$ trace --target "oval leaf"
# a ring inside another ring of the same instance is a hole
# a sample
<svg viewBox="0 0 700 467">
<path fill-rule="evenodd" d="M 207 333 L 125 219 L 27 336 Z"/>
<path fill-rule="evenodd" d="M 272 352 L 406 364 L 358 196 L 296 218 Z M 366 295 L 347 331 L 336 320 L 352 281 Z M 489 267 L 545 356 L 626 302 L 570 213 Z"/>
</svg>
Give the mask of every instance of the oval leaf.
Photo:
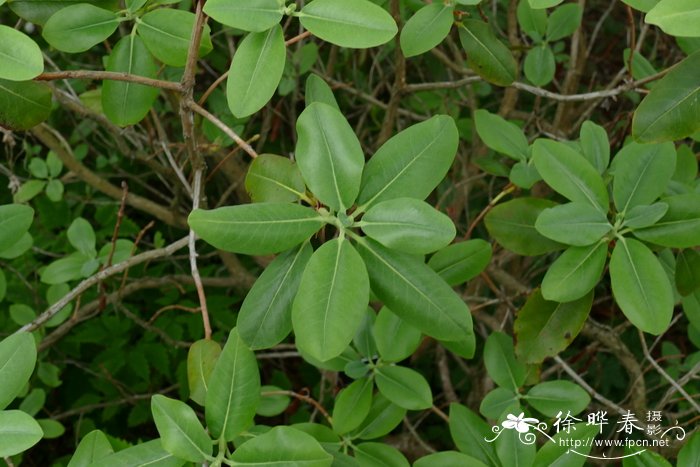
<svg viewBox="0 0 700 467">
<path fill-rule="evenodd" d="M 697 25 L 700 24 L 700 4 L 694 0 L 661 0 L 645 15 L 645 22 L 659 26 L 665 33 L 675 36 L 700 37 L 700 32 Z"/>
<path fill-rule="evenodd" d="M 259 32 L 266 31 L 279 23 L 282 18 L 284 9 L 282 4 L 277 0 L 208 0 L 205 5 L 203 11 L 215 20 L 228 26 L 246 31 Z"/>
<path fill-rule="evenodd" d="M 202 339 L 193 343 L 188 352 L 187 365 L 187 373 L 189 390 L 191 399 L 200 405 L 204 406 L 210 378 L 216 362 L 221 352 L 221 347 L 218 343 L 208 339 Z"/>
<path fill-rule="evenodd" d="M 613 228 L 604 214 L 597 208 L 589 204 L 578 202 L 573 202 L 546 209 L 538 216 L 535 227 L 539 233 L 551 239 L 559 242 L 577 246 L 586 246 L 597 242 Z"/>
<path fill-rule="evenodd" d="M 114 453 L 114 451 L 105 434 L 99 430 L 93 430 L 82 438 L 73 455 L 67 467 L 87 467 L 96 462 Z"/>
<path fill-rule="evenodd" d="M 384 366 L 379 368 L 375 372 L 375 381 L 380 392 L 388 399 L 398 406 L 411 410 L 420 410 L 432 407 L 432 393 L 429 384 L 422 375 L 414 370 L 405 367 L 397 366 Z"/>
<path fill-rule="evenodd" d="M 336 399 L 332 416 L 334 432 L 338 434 L 344 434 L 356 428 L 362 423 L 369 412 L 372 404 L 373 381 L 368 378 L 362 378 L 355 381 L 339 393 Z"/>
<path fill-rule="evenodd" d="M 238 466 L 284 465 L 290 467 L 330 467 L 333 459 L 311 435 L 290 427 L 278 426 L 246 442 L 235 450 L 230 459 Z"/>
<path fill-rule="evenodd" d="M 63 8 L 50 17 L 43 28 L 42 35 L 50 45 L 61 51 L 72 53 L 82 52 L 105 40 L 114 33 L 119 24 L 119 17 L 112 11 L 97 7 L 88 3 L 82 3 Z"/>
<path fill-rule="evenodd" d="M 52 99 L 51 89 L 46 84 L 32 81 L 18 82 L 0 79 L 0 125 L 14 130 L 27 130 L 37 125 L 47 119 L 51 111 Z"/>
<path fill-rule="evenodd" d="M 428 262 L 428 265 L 435 271 L 449 284 L 453 286 L 461 284 L 475 277 L 483 271 L 490 262 L 492 254 L 492 246 L 487 242 L 480 239 L 475 239 L 453 244 L 446 247 L 435 253 Z"/>
<path fill-rule="evenodd" d="M 428 51 L 438 45 L 449 33 L 454 20 L 454 7 L 439 2 L 425 6 L 416 12 L 406 23 L 401 31 L 400 42 L 401 48 L 405 57 L 410 57 L 418 55 Z"/>
<path fill-rule="evenodd" d="M 484 348 L 484 363 L 488 373 L 492 380 L 498 385 L 502 387 L 517 391 L 519 387 L 523 385 L 527 372 L 525 366 L 516 360 L 512 340 L 509 335 L 499 332 L 494 332 L 487 339 Z"/>
<path fill-rule="evenodd" d="M 250 195 L 253 202 L 295 202 L 305 193 L 305 185 L 298 167 L 295 163 L 288 158 L 271 154 L 260 154 L 250 165 L 245 181 L 246 190 Z"/>
<path fill-rule="evenodd" d="M 34 215 L 34 210 L 29 206 L 17 204 L 0 205 L 0 251 L 6 250 L 16 244 L 28 230 L 33 221 Z"/>
<path fill-rule="evenodd" d="M 508 121 L 499 115 L 491 113 L 483 109 L 479 109 L 474 114 L 474 125 L 479 136 L 488 147 L 498 152 L 506 155 L 517 161 L 526 161 L 528 158 L 529 147 L 527 139 L 521 129 L 511 122 Z"/>
<path fill-rule="evenodd" d="M 634 235 L 643 240 L 663 246 L 677 248 L 690 248 L 700 245 L 700 193 L 692 193 L 662 199 L 668 206 L 668 210 L 664 216 L 652 226 L 634 231 Z"/>
<path fill-rule="evenodd" d="M 580 386 L 572 382 L 563 380 L 539 383 L 530 389 L 525 397 L 529 404 L 543 414 L 549 417 L 556 417 L 559 412 L 570 413 L 575 416 L 587 408 L 590 403 L 591 399 L 589 394 Z"/>
<path fill-rule="evenodd" d="M 159 60 L 167 65 L 182 67 L 186 64 L 195 18 L 193 13 L 186 11 L 167 8 L 160 8 L 147 13 L 136 21 L 139 26 L 137 30 L 149 51 Z M 209 25 L 205 25 L 202 34 L 199 52 L 200 57 L 209 53 L 213 47 L 211 42 Z"/>
<path fill-rule="evenodd" d="M 5 79 L 13 81 L 22 81 L 31 80 L 43 72 L 44 68 L 43 56 L 39 47 L 29 36 L 13 28 L 0 24 L 0 79 Z"/>
<path fill-rule="evenodd" d="M 581 298 L 594 288 L 601 278 L 607 257 L 607 242 L 601 242 L 590 246 L 576 247 L 571 247 L 552 263 L 543 279 L 542 286 L 542 294 L 546 300 L 558 302 L 569 302 Z"/>
<path fill-rule="evenodd" d="M 157 394 L 151 398 L 151 409 L 156 427 L 160 435 L 163 448 L 177 457 L 193 462 L 202 462 L 212 455 L 212 443 L 193 409 L 183 402 Z"/>
<path fill-rule="evenodd" d="M 105 457 L 91 464 L 90 467 L 180 467 L 186 462 L 177 458 L 163 448 L 160 439 L 156 439 L 127 448 Z"/>
<path fill-rule="evenodd" d="M 409 357 L 419 347 L 422 337 L 420 330 L 409 324 L 387 308 L 383 307 L 377 315 L 373 329 L 373 333 L 378 351 L 383 361 L 390 362 L 397 362 Z"/>
<path fill-rule="evenodd" d="M 34 370 L 37 355 L 36 348 L 36 344 L 34 338 L 31 334 L 22 332 L 17 334 L 11 335 L 0 342 L 0 380 L 4 382 L 0 388 L 0 409 L 7 407 L 17 396 L 24 388 Z"/>
<path fill-rule="evenodd" d="M 0 411 L 0 457 L 4 458 L 18 454 L 30 448 L 38 442 L 44 435 L 42 428 L 31 416 L 20 410 L 8 410 L 6 411 Z"/>
<path fill-rule="evenodd" d="M 508 47 L 496 37 L 490 25 L 480 20 L 462 20 L 462 26 L 459 30 L 460 41 L 467 54 L 467 64 L 476 73 L 487 81 L 500 86 L 507 86 L 513 83 L 517 76 L 517 63 Z"/>
</svg>

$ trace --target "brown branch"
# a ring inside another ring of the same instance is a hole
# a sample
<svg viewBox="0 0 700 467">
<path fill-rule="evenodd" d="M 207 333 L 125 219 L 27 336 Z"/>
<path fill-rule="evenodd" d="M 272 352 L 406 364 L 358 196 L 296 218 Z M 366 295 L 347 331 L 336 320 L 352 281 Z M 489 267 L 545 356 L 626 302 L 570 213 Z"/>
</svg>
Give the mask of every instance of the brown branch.
<svg viewBox="0 0 700 467">
<path fill-rule="evenodd" d="M 194 111 L 202 116 L 211 122 L 232 139 L 247 153 L 253 158 L 257 158 L 258 154 L 251 146 L 218 118 L 196 103 L 192 101 L 189 103 L 189 107 Z"/>
<path fill-rule="evenodd" d="M 266 391 L 261 393 L 261 397 L 267 397 L 283 395 L 289 396 L 295 398 L 299 400 L 307 403 L 311 405 L 323 415 L 330 424 L 332 420 L 330 415 L 326 409 L 317 401 L 311 397 L 307 394 L 298 393 L 294 391 L 288 390 L 278 390 L 276 391 Z M 304 390 L 304 392 L 308 393 L 308 390 Z"/>
<path fill-rule="evenodd" d="M 129 82 L 164 89 L 176 91 L 180 91 L 182 88 L 180 83 L 162 80 L 154 79 L 122 72 L 97 71 L 85 70 L 66 70 L 64 71 L 42 73 L 42 74 L 33 79 L 39 81 L 50 81 L 68 79 L 108 80 Z"/>
</svg>

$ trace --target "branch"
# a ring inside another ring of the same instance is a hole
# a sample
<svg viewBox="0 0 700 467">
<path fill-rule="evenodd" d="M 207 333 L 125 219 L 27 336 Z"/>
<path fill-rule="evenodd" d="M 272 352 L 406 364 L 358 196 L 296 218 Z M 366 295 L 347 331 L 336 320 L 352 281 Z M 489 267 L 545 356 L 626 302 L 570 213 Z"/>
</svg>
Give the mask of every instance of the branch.
<svg viewBox="0 0 700 467">
<path fill-rule="evenodd" d="M 244 140 L 231 129 L 215 116 L 193 101 L 190 101 L 188 105 L 190 109 L 204 117 L 216 126 L 228 136 L 235 141 L 238 146 L 240 147 L 253 158 L 257 158 L 258 153 Z"/>
<path fill-rule="evenodd" d="M 122 72 L 95 71 L 85 70 L 66 70 L 64 71 L 43 73 L 33 79 L 39 81 L 50 81 L 66 79 L 112 80 L 129 82 L 167 90 L 179 91 L 182 89 L 180 83 L 162 80 L 154 79 Z"/>
</svg>

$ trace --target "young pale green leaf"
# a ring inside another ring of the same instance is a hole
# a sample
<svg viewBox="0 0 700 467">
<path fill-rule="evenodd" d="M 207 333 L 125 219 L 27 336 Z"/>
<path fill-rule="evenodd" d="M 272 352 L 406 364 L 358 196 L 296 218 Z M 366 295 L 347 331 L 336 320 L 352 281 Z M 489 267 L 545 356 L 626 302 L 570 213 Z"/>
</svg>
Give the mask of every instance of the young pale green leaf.
<svg viewBox="0 0 700 467">
<path fill-rule="evenodd" d="M 88 3 L 81 3 L 63 8 L 50 17 L 43 28 L 42 35 L 50 45 L 61 51 L 72 53 L 83 52 L 88 50 L 95 45 L 105 40 L 114 33 L 120 22 L 118 15 L 112 11 L 104 9 Z"/>
<path fill-rule="evenodd" d="M 671 321 L 674 301 L 672 288 L 668 278 L 659 260 L 645 245 L 638 241 L 630 238 L 620 238 L 613 251 L 609 267 L 613 294 L 616 301 L 627 318 L 638 328 L 645 332 L 656 335 L 665 331 Z"/>
<path fill-rule="evenodd" d="M 466 304 L 436 273 L 415 256 L 389 250 L 369 239 L 362 239 L 358 242 L 360 254 L 367 265 L 372 291 L 397 315 L 426 334 L 441 340 L 460 340 L 473 333 L 471 315 Z"/>
<path fill-rule="evenodd" d="M 536 9 L 532 8 L 527 0 L 520 0 L 517 7 L 516 14 L 521 29 L 537 41 L 541 41 L 546 32 L 547 24 L 547 12 L 543 9 Z"/>
<path fill-rule="evenodd" d="M 313 73 L 310 73 L 306 80 L 305 93 L 305 103 L 307 107 L 313 103 L 316 102 L 324 103 L 340 111 L 339 107 L 332 90 L 328 84 L 319 76 Z"/>
<path fill-rule="evenodd" d="M 593 444 L 590 440 L 596 437 L 599 433 L 599 429 L 597 425 L 590 425 L 586 423 L 579 423 L 571 426 L 569 431 L 563 429 L 553 437 L 553 442 L 546 442 L 537 453 L 534 462 L 533 467 L 549 467 L 553 466 L 564 467 L 584 467 L 586 460 L 585 456 L 589 454 L 592 448 Z M 573 455 L 571 446 L 573 442 L 580 445 L 575 450 L 580 455 Z"/>
<path fill-rule="evenodd" d="M 14 195 L 13 200 L 16 203 L 25 203 L 31 200 L 41 193 L 44 189 L 47 183 L 45 180 L 39 180 L 31 179 L 22 184 L 19 189 Z"/>
<path fill-rule="evenodd" d="M 396 35 L 398 29 L 394 20 L 384 9 L 368 0 L 315 0 L 306 4 L 298 14 L 301 24 L 314 35 L 326 41 L 342 47 L 355 48 L 365 48 L 374 47 L 386 43 Z"/>
<path fill-rule="evenodd" d="M 391 138 L 380 147 L 367 164 L 363 174 L 358 202 L 364 209 L 380 201 L 402 197 L 410 197 L 418 199 L 425 199 L 444 177 L 453 162 L 459 142 L 459 134 L 453 119 L 445 115 L 439 115 L 407 128 Z"/>
<path fill-rule="evenodd" d="M 450 405 L 449 416 L 449 427 L 451 435 L 457 447 L 461 452 L 466 453 L 487 465 L 500 465 L 495 452 L 494 445 L 484 440 L 492 438 L 492 432 L 489 426 L 477 415 L 465 406 L 454 403 Z"/>
<path fill-rule="evenodd" d="M 492 254 L 492 246 L 487 242 L 480 239 L 475 239 L 453 244 L 446 247 L 440 250 L 433 255 L 428 262 L 428 265 L 442 277 L 449 285 L 453 286 L 461 284 L 475 277 L 483 271 L 490 262 Z"/>
<path fill-rule="evenodd" d="M 354 432 L 353 437 L 357 437 L 361 439 L 374 439 L 382 437 L 391 432 L 404 418 L 406 414 L 406 409 L 398 406 L 393 403 L 380 393 L 377 393 L 374 398 L 369 413 L 360 427 Z"/>
<path fill-rule="evenodd" d="M 527 393 L 525 398 L 529 404 L 543 414 L 549 417 L 555 417 L 560 411 L 565 413 L 568 411 L 574 416 L 586 409 L 590 403 L 591 399 L 588 393 L 578 385 L 572 382 L 564 380 L 559 380 L 540 383 L 532 387 Z"/>
<path fill-rule="evenodd" d="M 411 410 L 420 410 L 432 407 L 432 393 L 429 384 L 421 374 L 409 368 L 398 366 L 382 366 L 375 371 L 375 381 L 380 392 L 388 399 L 398 406 Z"/>
<path fill-rule="evenodd" d="M 634 235 L 641 239 L 658 245 L 676 248 L 690 248 L 700 245 L 700 193 L 691 193 L 662 199 L 664 203 L 668 204 L 668 210 L 664 216 L 652 226 L 634 231 Z"/>
<path fill-rule="evenodd" d="M 460 467 L 464 466 L 477 467 L 487 467 L 487 465 L 475 458 L 459 452 L 453 451 L 441 451 L 421 457 L 414 462 L 413 467 L 433 467 L 437 466 L 444 467 Z M 528 0 L 522 0 L 526 2 Z"/>
<path fill-rule="evenodd" d="M 96 239 L 94 230 L 88 221 L 81 217 L 78 217 L 72 222 L 67 231 L 67 236 L 70 244 L 79 252 L 88 257 L 93 257 L 97 255 L 96 248 Z"/>
<path fill-rule="evenodd" d="M 39 424 L 31 416 L 20 410 L 9 410 L 5 411 L 0 411 L 0 458 L 6 458 L 18 454 L 30 448 L 38 442 L 44 435 L 43 431 Z"/>
<path fill-rule="evenodd" d="M 37 355 L 36 348 L 36 344 L 34 338 L 31 334 L 22 332 L 17 334 L 12 335 L 0 341 L 0 380 L 4 382 L 0 388 L 0 409 L 7 407 L 17 396 L 24 388 L 34 370 Z"/>
<path fill-rule="evenodd" d="M 243 431 L 251 426 L 260 397 L 260 378 L 255 354 L 245 345 L 235 327 L 231 332 L 222 352 L 218 359 L 210 377 L 205 403 L 205 410 L 207 426 L 211 435 L 215 438 L 222 438 L 227 441 L 231 440 Z"/>
<path fill-rule="evenodd" d="M 632 134 L 635 140 L 641 143 L 646 143 L 670 141 L 681 139 L 700 131 L 700 107 L 696 104 L 700 94 L 700 74 L 696 72 L 700 65 L 700 51 L 697 51 L 672 68 L 660 81 L 656 82 L 650 93 L 644 98 L 635 111 L 632 124 Z"/>
<path fill-rule="evenodd" d="M 177 457 L 193 462 L 203 462 L 212 454 L 212 443 L 193 409 L 183 402 L 158 394 L 151 398 L 151 409 L 155 424 L 160 435 L 163 448 Z"/>
<path fill-rule="evenodd" d="M 612 230 L 612 226 L 605 215 L 599 209 L 586 203 L 578 202 L 573 202 L 546 209 L 538 216 L 535 227 L 539 233 L 553 240 L 570 245 L 585 246 L 596 243 L 605 235 Z"/>
<path fill-rule="evenodd" d="M 528 162 L 521 161 L 514 164 L 511 168 L 509 179 L 514 185 L 524 189 L 530 189 L 536 183 L 542 179 L 533 163 L 531 159 Z"/>
<path fill-rule="evenodd" d="M 572 247 L 566 250 L 549 268 L 542 282 L 542 294 L 546 300 L 564 303 L 579 299 L 592 290 L 599 281 L 602 275 L 607 257 L 607 242 L 599 242 L 588 246 Z"/>
<path fill-rule="evenodd" d="M 677 257 L 676 264 L 676 269 L 675 273 L 676 285 L 680 294 L 686 296 L 692 293 L 700 287 L 700 253 L 691 249 L 687 249 L 680 252 Z"/>
<path fill-rule="evenodd" d="M 240 44 L 233 58 L 229 72 L 226 95 L 229 107 L 234 116 L 241 118 L 251 115 L 261 109 L 273 96 L 282 76 L 286 60 L 286 49 L 281 25 L 276 25 L 267 31 L 251 33 L 246 36 Z"/>
<path fill-rule="evenodd" d="M 92 464 L 97 462 L 114 453 L 112 446 L 104 433 L 99 430 L 93 430 L 84 436 L 77 447 L 67 467 L 88 467 Z"/>
<path fill-rule="evenodd" d="M 206 2 L 203 10 L 206 14 L 218 22 L 228 26 L 246 31 L 257 32 L 262 32 L 267 30 L 278 24 L 283 16 L 284 6 L 277 0 L 210 0 Z"/>
<path fill-rule="evenodd" d="M 553 42 L 564 38 L 574 33 L 581 23 L 583 8 L 577 3 L 568 3 L 555 9 L 549 17 L 547 23 L 546 37 L 549 42 Z"/>
<path fill-rule="evenodd" d="M 248 205 L 229 206 L 210 210 L 195 210 L 189 215 L 188 223 L 198 236 L 217 248 L 237 253 L 260 255 L 275 253 L 289 249 L 308 239 L 312 234 L 319 230 L 325 221 L 317 212 L 310 208 L 294 204 L 282 203 L 259 203 Z"/>
<path fill-rule="evenodd" d="M 485 417 L 492 419 L 498 419 L 507 409 L 510 414 L 521 409 L 517 395 L 512 390 L 504 388 L 498 387 L 491 391 L 483 398 L 479 408 L 480 413 Z"/>
<path fill-rule="evenodd" d="M 562 143 L 550 140 L 538 139 L 533 146 L 533 159 L 536 167 L 545 182 L 556 191 L 572 201 L 590 204 L 603 213 L 607 213 L 609 202 L 608 192 L 600 175 L 597 171 L 582 155 Z"/>
<path fill-rule="evenodd" d="M 480 20 L 469 19 L 462 21 L 462 25 L 459 29 L 460 41 L 467 54 L 467 64 L 472 70 L 487 81 L 500 86 L 508 86 L 516 79 L 518 71 L 516 61 L 508 47 L 496 37 L 490 25 Z"/>
<path fill-rule="evenodd" d="M 337 397 L 334 406 L 332 416 L 334 432 L 341 435 L 355 429 L 362 423 L 369 412 L 372 404 L 372 397 L 374 382 L 368 378 L 362 378 L 355 381 L 340 392 Z"/>
<path fill-rule="evenodd" d="M 629 210 L 624 219 L 623 225 L 632 229 L 638 229 L 648 227 L 659 221 L 666 213 L 669 207 L 667 203 L 663 202 L 658 202 L 650 205 L 638 205 Z"/>
<path fill-rule="evenodd" d="M 250 165 L 245 181 L 246 190 L 250 195 L 253 202 L 296 202 L 305 192 L 305 185 L 298 166 L 288 158 L 271 154 L 260 154 Z"/>
<path fill-rule="evenodd" d="M 606 130 L 602 127 L 588 120 L 582 124 L 580 132 L 580 139 L 582 154 L 601 174 L 608 168 L 610 157 L 610 145 Z"/>
<path fill-rule="evenodd" d="M 0 24 L 0 56 L 2 59 L 0 62 L 0 79 L 5 79 L 13 81 L 23 81 L 30 80 L 42 73 L 44 69 L 43 56 L 39 47 L 29 36 L 11 27 Z"/>
<path fill-rule="evenodd" d="M 632 142 L 617 153 L 611 166 L 614 177 L 613 190 L 613 199 L 618 212 L 625 212 L 636 206 L 650 204 L 663 194 L 675 170 L 676 156 L 675 148 L 672 142 L 658 144 L 640 144 Z"/>
<path fill-rule="evenodd" d="M 362 467 L 409 467 L 410 465 L 402 453 L 394 447 L 384 443 L 370 442 L 357 445 L 354 451 L 355 457 Z"/>
<path fill-rule="evenodd" d="M 490 148 L 498 152 L 508 156 L 517 161 L 526 161 L 528 158 L 528 141 L 524 134 L 522 129 L 513 124 L 497 114 L 493 114 L 483 109 L 479 109 L 474 114 L 474 124 L 477 132 L 482 141 Z"/>
<path fill-rule="evenodd" d="M 335 239 L 323 244 L 311 257 L 304 270 L 292 309 L 292 320 L 297 345 L 312 357 L 322 361 L 329 360 L 340 355 L 351 341 L 361 322 L 369 300 L 369 278 L 361 257 L 346 239 Z"/>
<path fill-rule="evenodd" d="M 209 339 L 202 339 L 193 343 L 188 352 L 187 365 L 187 375 L 190 397 L 194 401 L 204 407 L 210 378 L 216 362 L 221 352 L 221 346 L 216 342 Z"/>
<path fill-rule="evenodd" d="M 358 139 L 351 127 L 340 111 L 326 104 L 320 103 L 312 103 L 302 112 L 297 121 L 298 139 L 296 147 L 296 158 L 303 177 L 307 185 L 317 198 L 335 211 L 343 211 L 351 206 L 358 195 L 364 163 L 364 155 Z"/>
<path fill-rule="evenodd" d="M 287 426 L 277 426 L 267 432 L 248 441 L 236 449 L 230 458 L 236 466 L 283 465 L 287 467 L 330 467 L 333 459 L 311 435 Z"/>
<path fill-rule="evenodd" d="M 313 249 L 307 241 L 303 244 L 284 253 L 271 262 L 257 280 L 243 301 L 237 320 L 237 326 L 240 337 L 253 350 L 271 347 L 281 342 L 292 330 L 292 304 L 299 288 L 303 271 L 312 255 Z"/>
<path fill-rule="evenodd" d="M 188 11 L 166 8 L 160 8 L 147 13 L 136 21 L 139 26 L 137 30 L 148 50 L 159 60 L 167 65 L 182 67 L 186 64 L 195 18 L 195 14 Z M 205 25 L 202 34 L 199 50 L 200 57 L 209 53 L 213 47 L 211 41 L 209 25 Z"/>
<path fill-rule="evenodd" d="M 510 389 L 516 391 L 523 385 L 527 372 L 525 365 L 516 360 L 514 348 L 512 340 L 508 335 L 498 332 L 493 332 L 487 339 L 484 348 L 484 363 L 488 373 L 491 378 L 498 386 Z"/>
<path fill-rule="evenodd" d="M 0 251 L 5 250 L 11 247 L 19 241 L 23 235 L 27 232 L 33 221 L 34 215 L 34 210 L 29 206 L 17 204 L 0 205 Z"/>
<path fill-rule="evenodd" d="M 383 361 L 388 362 L 397 362 L 409 357 L 417 349 L 420 344 L 422 336 L 420 330 L 409 324 L 387 308 L 383 307 L 377 315 L 373 330 L 374 337 L 378 351 Z"/>
<path fill-rule="evenodd" d="M 563 0 L 527 0 L 532 8 L 535 9 L 544 9 L 548 8 L 553 7 L 563 2 Z"/>
<path fill-rule="evenodd" d="M 106 80 L 103 85 L 101 95 L 102 107 L 106 116 L 117 125 L 124 126 L 135 124 L 141 121 L 149 111 L 160 91 L 156 88 L 129 82 Z M 157 67 L 141 38 L 133 33 L 120 39 L 107 60 L 106 71 L 119 72 L 152 78 L 156 77 Z"/>
<path fill-rule="evenodd" d="M 397 198 L 376 204 L 364 215 L 359 225 L 366 234 L 387 247 L 414 254 L 426 254 L 447 246 L 454 238 L 456 234 L 456 229 L 451 219 L 428 204 L 422 201 L 410 198 Z"/>
<path fill-rule="evenodd" d="M 679 36 L 700 37 L 700 32 L 698 25 L 700 22 L 700 4 L 695 0 L 661 0 L 645 15 L 645 22 L 651 24 L 659 26 L 665 33 L 675 36 Z"/>
<path fill-rule="evenodd" d="M 51 111 L 52 95 L 51 89 L 44 83 L 29 81 L 20 82 L 0 79 L 0 125 L 13 130 L 27 130 L 37 125 L 47 119 Z"/>
<path fill-rule="evenodd" d="M 181 467 L 187 461 L 177 458 L 163 448 L 160 438 L 127 448 L 93 462 L 89 467 Z"/>
<path fill-rule="evenodd" d="M 533 84 L 537 86 L 544 86 L 548 84 L 553 80 L 556 69 L 555 57 L 551 48 L 546 42 L 535 46 L 527 52 L 524 63 L 524 72 L 527 79 Z"/>
<path fill-rule="evenodd" d="M 449 33 L 454 21 L 454 6 L 437 2 L 425 6 L 416 12 L 406 23 L 402 29 L 400 39 L 400 43 L 403 54 L 407 57 L 416 56 L 428 51 L 438 45 Z"/>
<path fill-rule="evenodd" d="M 577 300 L 566 303 L 561 303 L 545 300 L 540 291 L 536 290 L 528 299 L 527 303 L 518 313 L 514 325 L 515 334 L 517 338 L 515 352 L 519 359 L 526 363 L 541 363 L 545 358 L 555 356 L 567 348 L 580 332 L 583 327 L 591 308 L 594 293 L 590 292 Z"/>
</svg>

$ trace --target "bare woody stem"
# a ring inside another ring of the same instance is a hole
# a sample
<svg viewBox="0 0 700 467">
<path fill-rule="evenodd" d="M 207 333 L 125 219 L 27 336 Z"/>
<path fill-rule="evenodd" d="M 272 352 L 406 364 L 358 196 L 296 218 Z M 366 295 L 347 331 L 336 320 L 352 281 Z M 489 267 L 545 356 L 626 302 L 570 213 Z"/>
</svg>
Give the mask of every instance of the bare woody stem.
<svg viewBox="0 0 700 467">
<path fill-rule="evenodd" d="M 120 72 L 97 71 L 83 70 L 65 70 L 67 71 L 49 72 L 43 73 L 33 79 L 39 81 L 51 81 L 67 79 L 109 80 L 130 82 L 168 90 L 179 91 L 183 88 L 180 83 L 170 81 L 154 79 L 136 75 Z"/>
</svg>

